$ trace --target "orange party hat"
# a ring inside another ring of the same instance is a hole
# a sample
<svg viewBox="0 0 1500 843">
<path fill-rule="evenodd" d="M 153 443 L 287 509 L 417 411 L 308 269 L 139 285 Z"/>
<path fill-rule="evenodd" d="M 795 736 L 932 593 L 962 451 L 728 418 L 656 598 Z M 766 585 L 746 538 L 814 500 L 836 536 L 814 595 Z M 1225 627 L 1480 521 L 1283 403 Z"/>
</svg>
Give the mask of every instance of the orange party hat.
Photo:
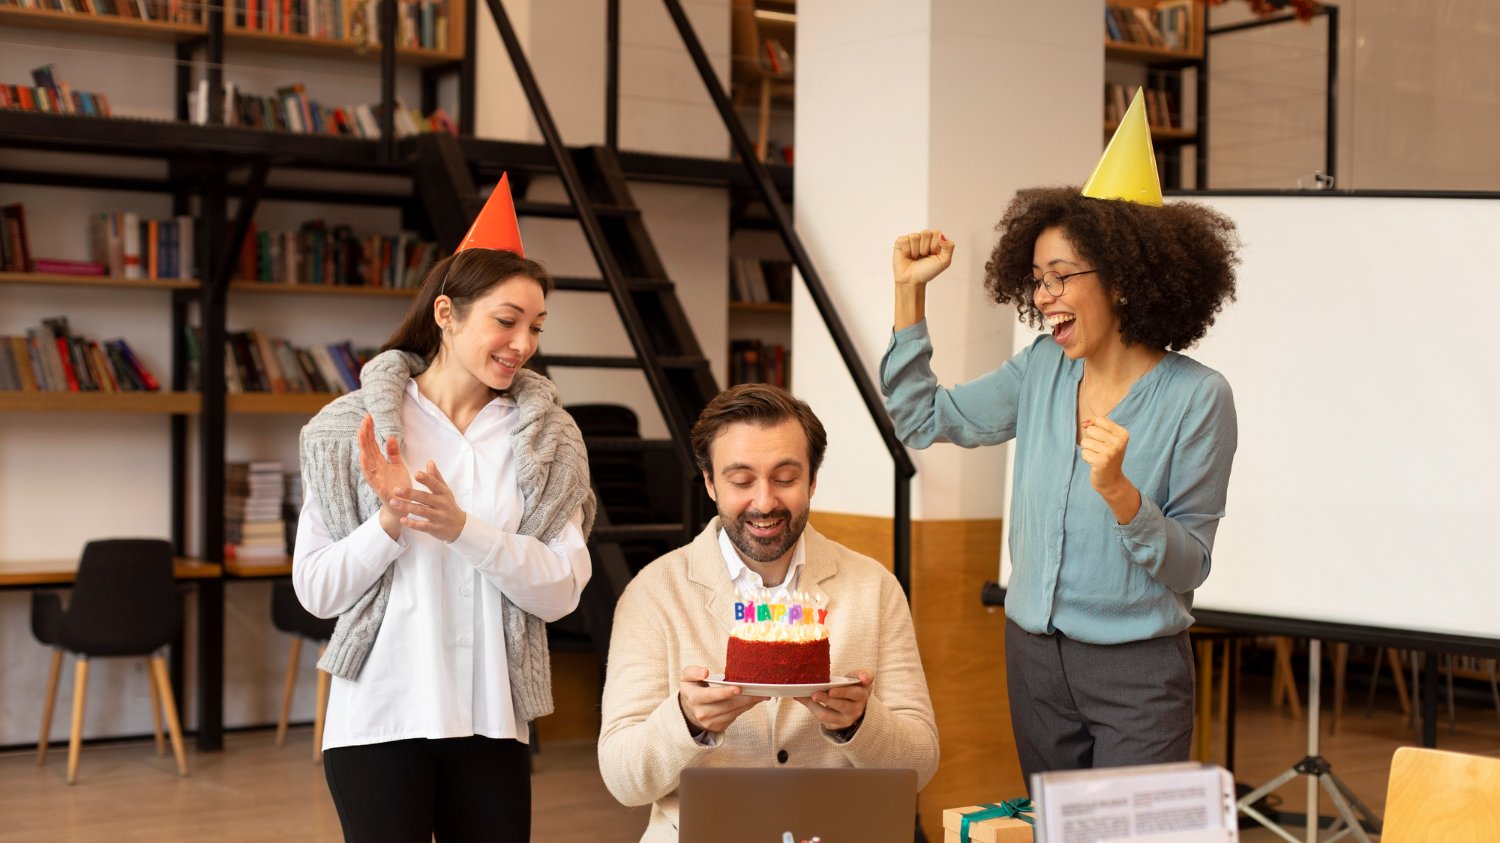
<svg viewBox="0 0 1500 843">
<path fill-rule="evenodd" d="M 1093 173 L 1082 190 L 1082 195 L 1099 199 L 1118 199 L 1161 208 L 1163 201 L 1146 112 L 1141 92 L 1138 88 L 1134 99 L 1124 115 Z"/>
<path fill-rule="evenodd" d="M 485 248 L 510 251 L 524 257 L 523 246 L 507 174 L 503 174 L 480 213 L 456 250 L 461 251 L 471 248 Z"/>
</svg>

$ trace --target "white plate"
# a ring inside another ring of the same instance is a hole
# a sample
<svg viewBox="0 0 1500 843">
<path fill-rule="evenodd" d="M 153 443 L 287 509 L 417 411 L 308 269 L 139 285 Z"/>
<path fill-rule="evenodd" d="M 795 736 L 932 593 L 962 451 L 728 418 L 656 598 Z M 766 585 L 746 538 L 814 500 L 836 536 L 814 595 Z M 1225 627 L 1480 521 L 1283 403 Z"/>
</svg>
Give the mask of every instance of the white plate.
<svg viewBox="0 0 1500 843">
<path fill-rule="evenodd" d="M 769 697 L 806 697 L 817 691 L 858 684 L 859 678 L 847 676 L 831 676 L 829 683 L 797 684 L 761 684 L 725 681 L 723 673 L 713 673 L 705 680 L 709 685 L 722 686 L 739 686 L 744 694 Z"/>
</svg>

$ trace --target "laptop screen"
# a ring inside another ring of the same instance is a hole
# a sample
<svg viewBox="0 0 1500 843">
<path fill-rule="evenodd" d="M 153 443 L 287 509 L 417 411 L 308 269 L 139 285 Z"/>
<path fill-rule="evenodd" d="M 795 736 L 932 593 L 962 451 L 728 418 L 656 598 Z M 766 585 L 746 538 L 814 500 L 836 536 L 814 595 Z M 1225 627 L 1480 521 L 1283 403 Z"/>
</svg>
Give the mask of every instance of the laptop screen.
<svg viewBox="0 0 1500 843">
<path fill-rule="evenodd" d="M 835 768 L 690 768 L 683 772 L 679 788 L 679 838 L 682 843 L 780 843 L 788 831 L 797 842 L 819 837 L 825 843 L 910 843 L 914 835 L 916 803 L 916 774 L 914 770 Z"/>
</svg>

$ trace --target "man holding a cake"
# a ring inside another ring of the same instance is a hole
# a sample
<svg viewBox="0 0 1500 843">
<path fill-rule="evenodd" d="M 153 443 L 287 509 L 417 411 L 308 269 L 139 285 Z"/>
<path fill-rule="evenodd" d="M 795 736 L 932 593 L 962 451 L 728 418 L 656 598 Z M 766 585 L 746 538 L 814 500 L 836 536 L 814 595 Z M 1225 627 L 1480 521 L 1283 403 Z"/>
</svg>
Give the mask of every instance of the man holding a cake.
<svg viewBox="0 0 1500 843">
<path fill-rule="evenodd" d="M 643 842 L 677 840 L 677 785 L 687 767 L 895 767 L 916 769 L 919 789 L 937 772 L 937 732 L 906 599 L 894 577 L 878 563 L 825 538 L 806 524 L 827 435 L 808 405 L 775 386 L 748 383 L 725 391 L 708 404 L 691 432 L 695 460 L 719 513 L 693 542 L 654 561 L 634 578 L 617 604 L 604 694 L 599 754 L 601 773 L 611 793 L 625 805 L 654 805 Z"/>
</svg>

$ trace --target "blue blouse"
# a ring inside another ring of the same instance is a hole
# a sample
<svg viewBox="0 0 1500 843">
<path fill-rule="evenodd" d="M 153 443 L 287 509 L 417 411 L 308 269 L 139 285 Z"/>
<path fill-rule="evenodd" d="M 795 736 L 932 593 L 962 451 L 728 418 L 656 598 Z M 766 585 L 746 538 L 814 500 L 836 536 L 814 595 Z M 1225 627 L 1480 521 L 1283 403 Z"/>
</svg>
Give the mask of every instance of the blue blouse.
<svg viewBox="0 0 1500 843">
<path fill-rule="evenodd" d="M 1050 336 L 1043 336 L 993 372 L 952 388 L 942 388 L 930 370 L 931 342 L 925 320 L 894 333 L 880 366 L 881 387 L 901 441 L 917 449 L 942 441 L 970 448 L 1016 440 L 1010 531 L 1012 570 L 1005 603 L 1007 617 L 1029 633 L 1060 633 L 1086 643 L 1115 644 L 1171 635 L 1190 627 L 1193 590 L 1207 578 L 1218 520 L 1224 515 L 1228 481 L 1237 440 L 1237 421 L 1230 387 L 1221 374 L 1182 355 L 1170 352 L 1130 388 L 1108 417 L 1130 433 L 1122 471 L 1141 494 L 1141 507 L 1132 522 L 1121 525 L 1089 481 L 1089 469 L 1076 445 L 1078 385 L 1083 373 L 1083 362 L 1068 359 Z"/>
</svg>

